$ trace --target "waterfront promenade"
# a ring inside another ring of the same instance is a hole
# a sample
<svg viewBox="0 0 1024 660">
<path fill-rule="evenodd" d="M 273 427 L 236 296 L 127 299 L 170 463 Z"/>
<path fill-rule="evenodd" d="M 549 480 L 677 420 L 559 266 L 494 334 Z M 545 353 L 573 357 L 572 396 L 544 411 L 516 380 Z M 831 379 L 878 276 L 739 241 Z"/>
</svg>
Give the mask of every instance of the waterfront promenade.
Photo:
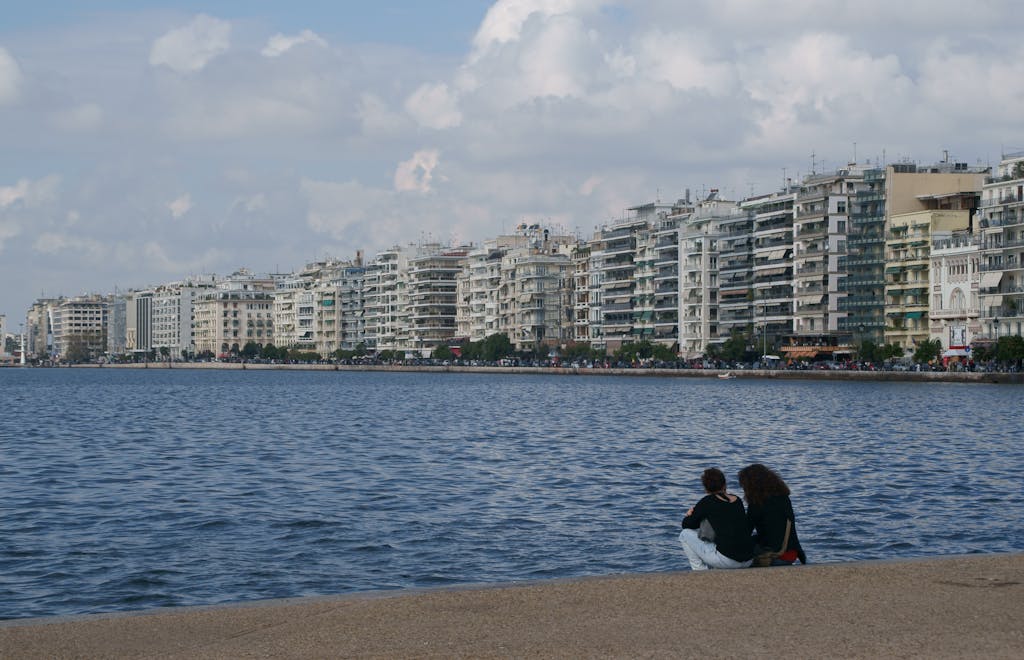
<svg viewBox="0 0 1024 660">
<path fill-rule="evenodd" d="M 1024 373 L 1016 372 L 890 371 L 848 370 L 722 369 L 617 368 L 520 367 L 401 365 L 350 365 L 329 363 L 315 364 L 277 364 L 254 362 L 149 362 L 151 363 L 98 364 L 74 365 L 74 368 L 139 369 L 285 370 L 310 371 L 365 371 L 443 373 L 528 374 L 601 376 L 716 378 L 725 373 L 741 378 L 758 378 L 784 380 L 887 381 L 1017 384 L 1024 384 Z"/>
<path fill-rule="evenodd" d="M 682 572 L 604 577 L 496 587 L 368 594 L 265 602 L 236 606 L 158 610 L 149 613 L 0 623 L 0 656 L 13 658 L 436 657 L 789 657 L 1018 658 L 1024 656 L 1024 553 L 698 573 Z"/>
</svg>

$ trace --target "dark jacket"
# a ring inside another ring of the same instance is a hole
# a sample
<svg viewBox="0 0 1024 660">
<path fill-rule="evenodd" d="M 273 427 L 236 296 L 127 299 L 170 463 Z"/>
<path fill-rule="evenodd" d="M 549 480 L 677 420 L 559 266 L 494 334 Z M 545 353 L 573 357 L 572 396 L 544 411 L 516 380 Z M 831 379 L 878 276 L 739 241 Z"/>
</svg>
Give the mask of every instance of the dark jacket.
<svg viewBox="0 0 1024 660">
<path fill-rule="evenodd" d="M 735 502 L 725 501 L 712 493 L 704 497 L 694 506 L 692 514 L 685 517 L 682 522 L 682 528 L 699 529 L 701 522 L 706 518 L 715 530 L 715 546 L 721 554 L 741 563 L 754 558 L 754 547 L 741 499 L 737 497 Z"/>
<path fill-rule="evenodd" d="M 783 495 L 769 496 L 761 505 L 750 505 L 747 511 L 747 517 L 749 524 L 749 528 L 754 534 L 754 541 L 761 550 L 780 551 L 783 543 L 787 520 L 793 521 L 787 545 L 787 550 L 796 550 L 802 563 L 806 563 L 806 558 L 798 538 L 794 513 L 790 498 Z"/>
</svg>

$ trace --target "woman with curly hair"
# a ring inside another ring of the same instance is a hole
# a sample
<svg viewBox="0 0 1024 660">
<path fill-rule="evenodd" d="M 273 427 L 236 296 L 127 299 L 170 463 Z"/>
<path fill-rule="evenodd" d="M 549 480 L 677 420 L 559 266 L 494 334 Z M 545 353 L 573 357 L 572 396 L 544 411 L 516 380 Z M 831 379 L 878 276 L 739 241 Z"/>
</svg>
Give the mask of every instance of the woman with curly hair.
<svg viewBox="0 0 1024 660">
<path fill-rule="evenodd" d="M 739 471 L 738 480 L 743 489 L 747 505 L 747 519 L 756 544 L 754 566 L 792 565 L 798 558 L 803 565 L 807 563 L 806 556 L 799 542 L 789 488 L 779 474 L 762 464 L 752 464 Z"/>
<path fill-rule="evenodd" d="M 725 474 L 717 468 L 709 468 L 703 472 L 701 479 L 706 495 L 688 511 L 682 522 L 682 530 L 679 539 L 693 570 L 744 568 L 750 566 L 753 559 L 754 546 L 746 520 L 743 503 L 740 498 L 727 492 Z M 702 534 L 702 523 L 708 523 L 712 529 Z M 708 537 L 713 531 L 713 539 Z"/>
</svg>

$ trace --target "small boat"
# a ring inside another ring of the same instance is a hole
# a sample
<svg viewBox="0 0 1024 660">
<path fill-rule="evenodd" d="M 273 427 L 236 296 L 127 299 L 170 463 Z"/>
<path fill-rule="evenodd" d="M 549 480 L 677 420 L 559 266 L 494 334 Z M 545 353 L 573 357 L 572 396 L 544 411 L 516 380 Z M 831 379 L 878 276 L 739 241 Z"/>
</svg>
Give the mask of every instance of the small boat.
<svg viewBox="0 0 1024 660">
<path fill-rule="evenodd" d="M 729 372 L 718 374 L 718 378 L 726 380 L 731 379 L 735 379 L 736 377 L 735 375 Z"/>
</svg>

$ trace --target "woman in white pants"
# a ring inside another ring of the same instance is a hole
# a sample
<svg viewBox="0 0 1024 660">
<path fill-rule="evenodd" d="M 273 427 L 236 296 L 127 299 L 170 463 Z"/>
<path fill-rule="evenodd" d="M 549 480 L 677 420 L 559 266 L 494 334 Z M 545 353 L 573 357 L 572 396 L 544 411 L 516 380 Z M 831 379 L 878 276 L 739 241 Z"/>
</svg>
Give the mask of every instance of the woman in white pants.
<svg viewBox="0 0 1024 660">
<path fill-rule="evenodd" d="M 716 468 L 709 468 L 703 472 L 701 479 L 706 495 L 688 511 L 682 522 L 682 530 L 679 539 L 693 570 L 745 568 L 751 565 L 754 554 L 754 547 L 742 500 L 738 497 L 727 492 L 724 473 Z M 713 540 L 708 540 L 700 531 L 705 520 L 713 530 Z"/>
</svg>

